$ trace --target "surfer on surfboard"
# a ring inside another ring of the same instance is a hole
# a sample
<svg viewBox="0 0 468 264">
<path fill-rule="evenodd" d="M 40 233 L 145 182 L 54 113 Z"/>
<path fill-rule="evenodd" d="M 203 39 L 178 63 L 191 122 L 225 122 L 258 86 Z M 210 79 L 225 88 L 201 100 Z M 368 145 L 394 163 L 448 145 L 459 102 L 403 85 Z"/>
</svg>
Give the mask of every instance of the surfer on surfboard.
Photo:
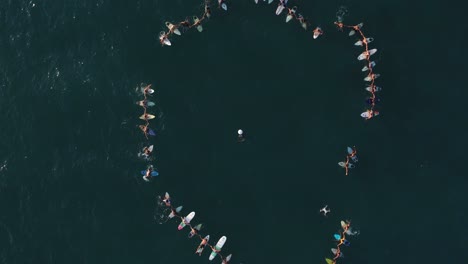
<svg viewBox="0 0 468 264">
<path fill-rule="evenodd" d="M 362 117 L 367 120 L 371 119 L 373 117 L 378 115 L 379 113 L 380 112 L 370 109 L 365 112 L 361 113 L 361 117 Z"/>
<path fill-rule="evenodd" d="M 307 30 L 307 21 L 300 13 L 299 15 L 298 13 L 297 18 L 301 24 L 304 29 Z"/>
<path fill-rule="evenodd" d="M 205 17 L 210 18 L 211 14 L 211 10 L 208 4 L 205 4 L 205 12 L 203 16 L 203 17 L 207 16 Z"/>
<path fill-rule="evenodd" d="M 190 226 L 191 230 L 189 233 L 188 237 L 191 238 L 196 235 L 198 234 L 198 230 L 199 232 L 202 226 L 202 224 L 198 224 L 197 226 L 193 227 Z"/>
<path fill-rule="evenodd" d="M 141 119 L 147 121 L 155 118 L 155 116 L 151 114 L 147 113 L 146 112 L 146 107 L 145 109 L 145 113 L 139 117 Z"/>
<path fill-rule="evenodd" d="M 354 168 L 354 164 L 350 163 L 349 160 L 349 156 L 346 156 L 346 161 L 342 162 L 344 161 L 338 163 L 339 166 L 345 169 L 345 174 L 347 177 L 348 173 L 348 172 L 350 168 Z"/>
<path fill-rule="evenodd" d="M 321 28 L 319 27 L 318 27 L 314 29 L 313 32 L 313 38 L 316 39 L 321 35 L 323 34 L 323 32 Z"/>
<path fill-rule="evenodd" d="M 147 156 L 147 157 L 151 155 L 152 154 L 153 146 L 154 145 L 150 145 L 152 146 L 144 147 L 142 151 L 143 153 L 143 155 Z"/>
<path fill-rule="evenodd" d="M 209 235 L 208 235 L 206 236 L 204 237 L 206 238 L 203 238 L 196 251 L 195 254 L 199 254 L 200 257 L 202 253 L 209 240 Z"/>
<path fill-rule="evenodd" d="M 145 86 L 143 90 L 143 93 L 145 96 L 149 94 L 150 93 L 151 85 L 150 83 L 149 85 Z"/>
<path fill-rule="evenodd" d="M 358 162 L 358 159 L 356 155 L 357 151 L 355 146 L 354 145 L 351 149 L 351 147 L 347 147 L 348 157 L 354 162 Z"/>
<path fill-rule="evenodd" d="M 153 166 L 151 164 L 147 169 L 145 174 L 144 176 L 145 180 L 150 180 L 151 178 L 151 174 L 153 170 Z"/>
<path fill-rule="evenodd" d="M 180 215 L 179 214 L 183 207 L 184 206 L 180 206 L 176 208 L 175 209 L 171 207 L 171 212 L 168 217 L 170 219 L 176 216 L 180 217 Z"/>
<path fill-rule="evenodd" d="M 148 139 L 148 135 L 155 136 L 156 136 L 156 134 L 153 130 L 148 127 L 149 125 L 148 123 L 144 125 L 139 125 L 139 127 L 143 132 L 146 138 Z"/>
<path fill-rule="evenodd" d="M 228 263 L 230 260 L 232 256 L 232 254 L 229 254 L 226 258 L 222 260 L 222 264 L 228 264 Z"/>
<path fill-rule="evenodd" d="M 168 192 L 166 192 L 163 200 L 162 200 L 166 206 L 170 207 L 171 205 L 170 194 L 169 196 Z"/>
</svg>

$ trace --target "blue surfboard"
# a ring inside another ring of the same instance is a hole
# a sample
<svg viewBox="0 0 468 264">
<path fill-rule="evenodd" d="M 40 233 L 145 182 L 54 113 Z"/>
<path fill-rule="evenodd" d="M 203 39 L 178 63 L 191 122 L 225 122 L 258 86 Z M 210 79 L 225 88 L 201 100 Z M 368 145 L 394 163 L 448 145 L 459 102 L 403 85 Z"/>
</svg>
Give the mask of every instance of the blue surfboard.
<svg viewBox="0 0 468 264">
<path fill-rule="evenodd" d="M 160 174 L 156 171 L 152 171 L 151 174 L 152 177 L 155 177 L 159 175 Z M 143 176 L 146 175 L 146 170 L 142 170 L 141 173 Z"/>
<path fill-rule="evenodd" d="M 149 128 L 148 130 L 148 134 L 152 136 L 156 136 L 156 134 L 153 130 Z"/>
</svg>

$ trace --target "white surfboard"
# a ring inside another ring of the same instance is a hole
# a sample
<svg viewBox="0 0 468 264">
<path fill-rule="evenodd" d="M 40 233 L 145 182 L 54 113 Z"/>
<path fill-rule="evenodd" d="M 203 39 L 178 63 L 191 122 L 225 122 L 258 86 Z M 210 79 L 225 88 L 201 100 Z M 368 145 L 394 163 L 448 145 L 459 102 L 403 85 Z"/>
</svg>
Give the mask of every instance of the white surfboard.
<svg viewBox="0 0 468 264">
<path fill-rule="evenodd" d="M 232 258 L 232 254 L 229 254 L 222 262 L 222 264 L 227 264 L 230 260 Z"/>
<path fill-rule="evenodd" d="M 317 27 L 313 32 L 313 38 L 316 39 L 321 35 L 322 35 L 322 31 L 320 27 Z"/>
<path fill-rule="evenodd" d="M 346 166 L 346 163 L 344 162 L 339 162 L 338 165 L 343 168 L 347 167 Z M 354 168 L 354 164 L 350 163 L 348 163 L 348 168 Z"/>
<path fill-rule="evenodd" d="M 287 15 L 286 18 L 285 22 L 287 23 L 292 19 L 293 19 L 294 16 L 296 12 L 297 8 L 298 7 L 294 6 Z"/>
<path fill-rule="evenodd" d="M 177 27 L 171 23 L 169 22 L 165 22 L 166 27 L 175 34 L 180 35 L 181 35 L 181 33 Z"/>
<path fill-rule="evenodd" d="M 193 16 L 192 18 L 194 22 L 195 23 L 193 24 L 198 24 L 197 26 L 198 27 L 196 27 L 199 32 L 202 32 L 203 30 L 203 28 L 201 24 L 199 24 L 198 23 L 200 22 L 200 20 L 197 16 Z"/>
<path fill-rule="evenodd" d="M 368 119 L 368 118 L 372 117 L 370 113 L 367 111 L 362 113 L 361 112 L 361 117 Z M 375 116 L 379 115 L 379 112 L 375 111 L 374 110 L 373 116 Z"/>
<path fill-rule="evenodd" d="M 210 261 L 214 259 L 220 250 L 221 250 L 225 243 L 227 239 L 227 237 L 226 236 L 222 236 L 218 241 L 215 247 L 215 250 L 212 250 L 212 254 L 211 252 L 209 259 Z"/>
<path fill-rule="evenodd" d="M 276 15 L 280 15 L 285 8 L 283 4 L 279 4 L 277 8 L 275 13 Z"/>
<path fill-rule="evenodd" d="M 381 87 L 377 86 L 374 86 L 375 93 L 376 92 L 381 91 Z M 372 92 L 373 88 L 372 90 L 373 87 L 372 86 L 368 86 L 367 88 L 366 86 L 366 90 L 370 92 Z"/>
<path fill-rule="evenodd" d="M 364 81 L 368 81 L 369 82 L 374 80 L 380 77 L 380 74 L 376 74 L 378 73 L 374 74 L 371 74 L 364 78 Z"/>
<path fill-rule="evenodd" d="M 144 114 L 140 116 L 139 119 L 146 120 L 150 120 L 155 118 L 155 116 L 151 114 L 146 114 L 146 118 L 145 116 Z"/>
<path fill-rule="evenodd" d="M 342 220 L 340 223 L 342 228 L 343 228 L 344 231 L 348 225 L 345 221 Z"/>
<path fill-rule="evenodd" d="M 171 46 L 171 42 L 170 41 L 166 36 L 165 32 L 163 31 L 161 31 L 159 35 L 159 39 L 162 44 L 167 46 Z"/>
<path fill-rule="evenodd" d="M 369 57 L 377 52 L 377 49 L 372 49 L 368 51 L 365 51 L 358 56 L 358 60 L 362 60 L 370 58 Z"/>
<path fill-rule="evenodd" d="M 196 213 L 192 211 L 192 212 L 187 215 L 181 222 L 178 227 L 178 230 L 182 230 L 187 224 L 190 224 L 190 221 L 194 218 L 195 214 Z"/>
</svg>

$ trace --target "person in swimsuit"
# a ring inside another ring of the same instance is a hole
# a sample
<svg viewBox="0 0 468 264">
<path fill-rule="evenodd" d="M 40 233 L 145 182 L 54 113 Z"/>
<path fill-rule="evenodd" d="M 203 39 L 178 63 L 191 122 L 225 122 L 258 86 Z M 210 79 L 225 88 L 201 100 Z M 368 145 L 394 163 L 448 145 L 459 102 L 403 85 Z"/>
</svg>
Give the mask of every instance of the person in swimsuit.
<svg viewBox="0 0 468 264">
<path fill-rule="evenodd" d="M 209 6 L 208 5 L 207 3 L 205 6 L 205 12 L 203 16 L 203 17 L 207 16 L 205 17 L 210 18 L 211 14 L 211 11 Z"/>
<path fill-rule="evenodd" d="M 151 87 L 151 84 L 148 85 L 144 88 L 143 93 L 145 96 L 149 94 L 149 91 Z"/>
<path fill-rule="evenodd" d="M 301 24 L 302 26 L 306 31 L 307 28 L 307 20 L 300 14 L 298 14 L 297 18 Z"/>
<path fill-rule="evenodd" d="M 319 27 L 317 27 L 317 28 L 313 30 L 313 33 L 318 35 L 319 36 L 323 34 L 323 30 Z"/>
<path fill-rule="evenodd" d="M 148 180 L 152 179 L 151 178 L 151 174 L 153 170 L 153 167 L 151 166 L 150 165 L 146 171 L 144 178 Z"/>
<path fill-rule="evenodd" d="M 146 113 L 146 110 L 142 117 L 144 119 L 142 120 L 148 121 L 149 119 L 149 115 L 150 114 Z"/>
<path fill-rule="evenodd" d="M 139 127 L 143 132 L 146 138 L 148 139 L 149 128 L 148 127 L 149 124 L 145 124 L 147 125 L 139 125 Z"/>
<path fill-rule="evenodd" d="M 162 201 L 166 204 L 165 205 L 169 207 L 171 206 L 171 202 L 170 198 L 165 199 L 167 198 L 163 199 Z"/>
<path fill-rule="evenodd" d="M 200 257 L 204 248 L 207 244 L 208 240 L 204 238 L 204 240 L 203 238 L 195 253 L 197 254 L 198 253 Z"/>
<path fill-rule="evenodd" d="M 188 18 L 185 19 L 185 20 L 179 23 L 180 27 L 181 25 L 184 30 L 185 31 L 191 27 L 190 22 Z"/>
<path fill-rule="evenodd" d="M 145 147 L 143 150 L 144 154 L 148 156 L 152 153 L 149 149 L 149 147 Z"/>
<path fill-rule="evenodd" d="M 352 159 L 353 160 L 355 160 L 356 155 L 357 151 L 355 147 L 356 146 L 353 146 L 352 151 L 349 155 L 348 153 L 348 157 Z"/>
<path fill-rule="evenodd" d="M 201 228 L 201 224 L 198 225 L 194 227 L 191 227 L 190 225 L 191 230 L 188 236 L 190 238 L 191 238 L 196 235 L 198 234 L 198 232 Z"/>
<path fill-rule="evenodd" d="M 377 111 L 371 110 L 367 110 L 368 115 L 369 116 L 365 118 L 366 120 L 370 119 L 375 116 L 379 114 L 379 112 Z"/>
</svg>

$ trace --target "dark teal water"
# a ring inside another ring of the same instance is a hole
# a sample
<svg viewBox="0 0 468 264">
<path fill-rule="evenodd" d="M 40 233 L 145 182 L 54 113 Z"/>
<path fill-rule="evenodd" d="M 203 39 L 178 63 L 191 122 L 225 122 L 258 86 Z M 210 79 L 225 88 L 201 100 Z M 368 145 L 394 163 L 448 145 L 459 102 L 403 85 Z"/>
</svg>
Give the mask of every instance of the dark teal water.
<svg viewBox="0 0 468 264">
<path fill-rule="evenodd" d="M 172 38 L 173 46 L 161 48 L 156 37 L 166 20 L 179 20 L 202 10 L 199 1 L 102 1 L 41 1 L 1 1 L 0 6 L 0 164 L 5 165 L 0 171 L 0 263 L 208 263 L 208 252 L 201 259 L 193 254 L 198 242 L 186 238 L 188 232 L 177 232 L 175 221 L 160 225 L 154 220 L 156 195 L 169 191 L 175 205 L 184 204 L 184 214 L 196 210 L 194 223 L 203 222 L 206 227 L 203 231 L 216 240 L 224 234 L 229 238 L 222 252 L 233 253 L 232 263 L 325 263 L 323 258 L 331 256 L 332 236 L 339 228 L 339 220 L 349 219 L 362 234 L 351 238 L 342 263 L 454 263 L 464 259 L 463 252 L 467 244 L 466 174 L 464 164 L 466 118 L 462 103 L 456 102 L 468 94 L 462 87 L 467 26 L 455 26 L 461 11 L 444 12 L 446 6 L 439 3 L 375 2 L 296 2 L 303 14 L 326 31 L 316 42 L 296 24 L 284 24 L 284 17 L 274 16 L 275 5 L 256 5 L 251 1 L 231 1 L 228 14 L 215 10 L 203 33 L 192 31 Z M 383 87 L 380 117 L 366 122 L 358 115 L 366 108 L 362 64 L 355 60 L 361 50 L 353 46 L 354 39 L 334 29 L 335 12 L 340 4 L 347 4 L 350 13 L 345 22 L 352 24 L 365 22 L 365 32 L 376 39 L 378 83 Z M 159 135 L 151 141 L 156 147 L 156 162 L 161 177 L 148 184 L 142 181 L 139 173 L 147 164 L 136 156 L 145 141 L 137 127 L 141 110 L 133 103 L 141 97 L 134 90 L 142 83 L 152 83 L 156 89 L 157 121 L 152 123 Z M 344 159 L 347 145 L 357 145 L 360 161 L 347 178 L 336 163 Z M 237 128 L 245 129 L 247 141 L 241 145 L 236 142 Z M 327 203 L 333 211 L 327 219 L 319 215 L 318 209 Z"/>
</svg>

